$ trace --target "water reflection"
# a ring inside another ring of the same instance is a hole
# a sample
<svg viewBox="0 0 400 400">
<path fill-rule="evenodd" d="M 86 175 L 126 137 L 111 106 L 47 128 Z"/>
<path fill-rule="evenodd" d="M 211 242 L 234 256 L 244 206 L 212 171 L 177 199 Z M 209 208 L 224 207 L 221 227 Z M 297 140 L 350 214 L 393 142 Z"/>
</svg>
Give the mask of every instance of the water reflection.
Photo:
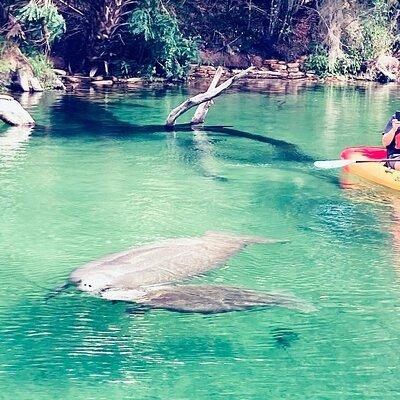
<svg viewBox="0 0 400 400">
<path fill-rule="evenodd" d="M 397 192 L 387 188 L 364 181 L 347 173 L 343 172 L 340 180 L 344 195 L 354 203 L 361 205 L 363 204 L 370 207 L 374 207 L 375 211 L 370 217 L 378 227 L 379 231 L 390 233 L 391 238 L 391 246 L 387 246 L 387 255 L 391 255 L 393 265 L 398 275 L 400 275 L 400 199 Z"/>
<path fill-rule="evenodd" d="M 0 133 L 0 169 L 8 168 L 12 165 L 15 160 L 23 158 L 25 151 L 26 144 L 29 139 L 33 129 L 32 127 L 9 127 L 4 133 Z"/>
</svg>

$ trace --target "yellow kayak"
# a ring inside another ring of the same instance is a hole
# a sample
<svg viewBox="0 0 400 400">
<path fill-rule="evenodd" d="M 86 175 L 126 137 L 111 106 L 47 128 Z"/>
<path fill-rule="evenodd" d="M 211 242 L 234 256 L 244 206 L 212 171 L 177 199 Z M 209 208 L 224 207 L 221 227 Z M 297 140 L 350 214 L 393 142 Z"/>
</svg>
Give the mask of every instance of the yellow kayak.
<svg viewBox="0 0 400 400">
<path fill-rule="evenodd" d="M 385 164 L 376 162 L 377 163 L 353 163 L 343 168 L 347 172 L 361 177 L 373 182 L 396 190 L 400 190 L 400 172 L 392 169 L 385 166 Z M 350 160 L 351 159 L 361 160 L 386 159 L 386 149 L 381 147 L 352 147 L 344 150 L 341 154 L 341 158 Z"/>
</svg>

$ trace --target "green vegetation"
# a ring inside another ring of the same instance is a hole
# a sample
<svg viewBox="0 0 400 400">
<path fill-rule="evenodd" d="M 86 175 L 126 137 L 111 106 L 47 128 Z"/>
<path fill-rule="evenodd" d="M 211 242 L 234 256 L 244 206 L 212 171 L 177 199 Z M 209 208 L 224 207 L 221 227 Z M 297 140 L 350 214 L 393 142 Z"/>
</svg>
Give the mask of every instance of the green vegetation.
<svg viewBox="0 0 400 400">
<path fill-rule="evenodd" d="M 140 75 L 183 79 L 187 73 L 190 63 L 197 61 L 202 50 L 227 54 L 259 55 L 263 57 L 292 60 L 302 55 L 309 55 L 306 66 L 321 75 L 339 74 L 352 75 L 359 72 L 364 62 L 368 62 L 383 54 L 393 54 L 398 49 L 398 2 L 390 0 L 285 0 L 170 0 L 166 2 L 154 0 L 0 0 L 0 35 L 17 44 L 26 55 L 36 54 L 33 60 L 43 77 L 50 65 L 37 55 L 56 56 L 74 71 L 87 73 L 96 69 L 98 74 L 123 76 Z"/>
<path fill-rule="evenodd" d="M 56 80 L 56 75 L 53 71 L 53 65 L 47 56 L 39 53 L 35 53 L 27 57 L 30 64 L 33 70 L 35 76 L 39 79 L 41 83 L 44 88 L 51 88 Z"/>
<path fill-rule="evenodd" d="M 132 12 L 128 20 L 128 30 L 132 35 L 140 56 L 136 61 L 132 61 L 129 67 L 136 66 L 137 69 L 144 71 L 146 75 L 151 75 L 155 74 L 164 75 L 168 78 L 182 78 L 186 75 L 190 62 L 196 60 L 198 56 L 196 40 L 189 38 L 185 38 L 179 30 L 177 19 L 166 10 L 165 7 L 160 7 L 156 0 L 145 0 L 141 7 Z"/>
<path fill-rule="evenodd" d="M 331 74 L 346 75 L 353 75 L 360 71 L 362 63 L 376 59 L 379 55 L 390 55 L 396 48 L 399 40 L 397 23 L 398 11 L 393 1 L 375 0 L 368 4 L 361 2 L 348 3 L 344 1 L 326 0 L 319 11 L 322 25 L 319 30 L 319 44 L 313 47 L 306 64 L 308 68 L 314 70 L 321 75 Z M 340 3 L 344 8 L 337 8 Z"/>
</svg>

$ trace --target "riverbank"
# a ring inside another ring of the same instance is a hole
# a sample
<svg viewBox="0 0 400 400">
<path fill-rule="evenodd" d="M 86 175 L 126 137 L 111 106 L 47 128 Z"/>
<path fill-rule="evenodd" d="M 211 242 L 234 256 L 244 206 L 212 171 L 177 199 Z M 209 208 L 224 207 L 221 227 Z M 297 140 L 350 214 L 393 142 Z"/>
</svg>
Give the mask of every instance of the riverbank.
<svg viewBox="0 0 400 400">
<path fill-rule="evenodd" d="M 4 93 L 11 92 L 33 92 L 47 90 L 64 90 L 70 92 L 86 87 L 91 87 L 95 89 L 142 86 L 156 83 L 171 86 L 179 85 L 185 83 L 192 87 L 194 83 L 209 83 L 218 68 L 211 65 L 204 65 L 192 64 L 188 73 L 186 81 L 169 79 L 160 77 L 122 77 L 97 75 L 91 76 L 80 73 L 68 74 L 64 69 L 54 68 L 46 75 L 51 77 L 52 82 L 43 81 L 38 90 L 30 85 L 24 85 L 18 84 L 21 80 L 13 78 L 13 73 L 0 75 L 0 87 Z M 346 83 L 350 84 L 367 82 L 380 84 L 369 75 L 364 73 L 352 77 L 336 76 L 319 76 L 313 71 L 306 68 L 306 56 L 293 62 L 287 62 L 274 59 L 263 60 L 259 57 L 255 57 L 252 61 L 255 68 L 240 80 L 240 85 L 250 87 L 270 85 L 277 87 L 284 87 L 289 82 L 329 84 L 336 83 L 341 84 Z M 221 79 L 227 79 L 241 71 L 241 68 L 224 66 Z M 15 74 L 22 74 L 16 68 Z"/>
</svg>

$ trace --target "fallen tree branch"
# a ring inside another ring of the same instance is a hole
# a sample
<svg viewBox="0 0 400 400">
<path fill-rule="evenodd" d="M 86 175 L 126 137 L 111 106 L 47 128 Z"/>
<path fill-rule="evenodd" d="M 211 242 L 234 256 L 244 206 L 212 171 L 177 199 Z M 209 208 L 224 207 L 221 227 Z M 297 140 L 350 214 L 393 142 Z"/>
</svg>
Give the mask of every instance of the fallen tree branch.
<svg viewBox="0 0 400 400">
<path fill-rule="evenodd" d="M 194 115 L 191 121 L 191 124 L 195 125 L 204 123 L 204 121 L 209 109 L 213 103 L 213 100 L 211 100 L 200 104 L 196 110 Z M 223 72 L 223 67 L 219 66 L 207 91 L 209 91 L 215 89 L 221 77 Z"/>
<path fill-rule="evenodd" d="M 220 95 L 224 90 L 228 88 L 237 80 L 241 78 L 254 69 L 254 67 L 252 66 L 240 72 L 227 80 L 215 88 L 209 89 L 205 92 L 188 99 L 170 112 L 167 118 L 165 126 L 169 128 L 173 127 L 177 118 L 184 113 L 190 109 L 202 103 L 207 102 Z"/>
</svg>

